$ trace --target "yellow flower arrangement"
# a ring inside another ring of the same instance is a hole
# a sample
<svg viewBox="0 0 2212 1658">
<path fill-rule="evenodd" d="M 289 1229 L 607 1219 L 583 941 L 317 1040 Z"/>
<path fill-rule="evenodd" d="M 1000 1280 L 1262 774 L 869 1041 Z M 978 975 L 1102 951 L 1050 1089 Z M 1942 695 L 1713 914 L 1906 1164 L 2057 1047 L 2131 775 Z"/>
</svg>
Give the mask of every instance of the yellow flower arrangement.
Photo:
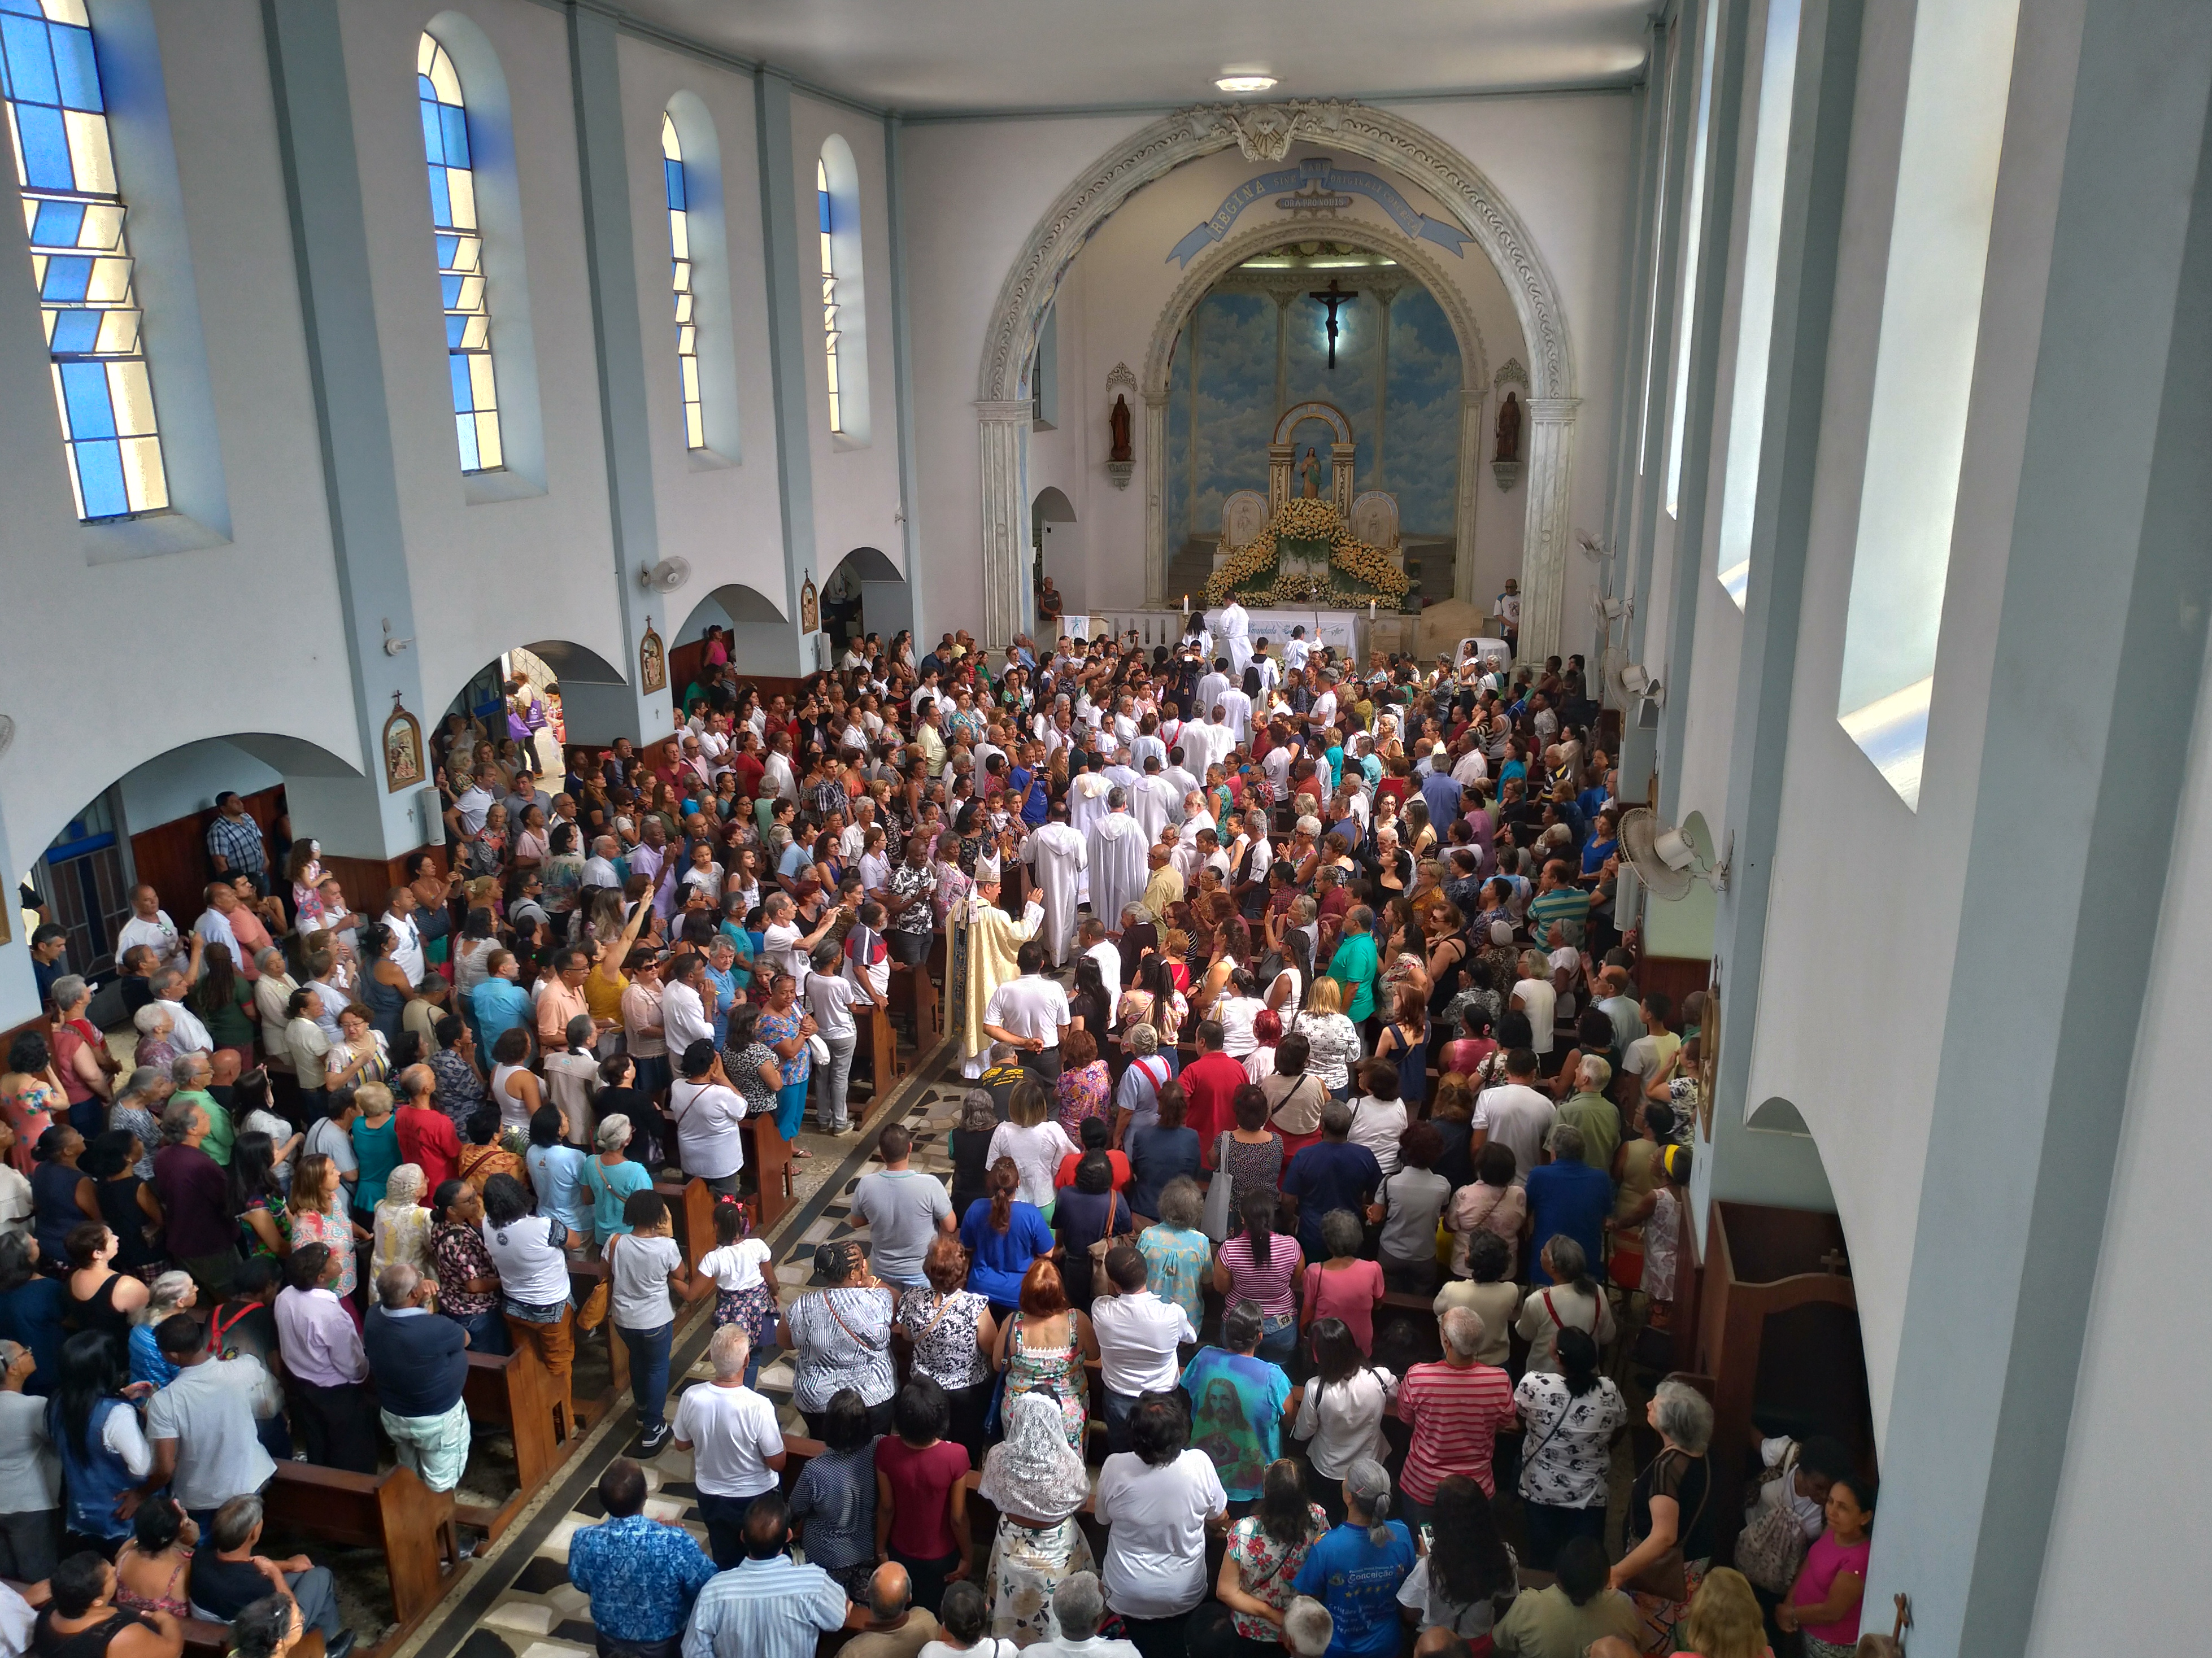
<svg viewBox="0 0 2212 1658">
<path fill-rule="evenodd" d="M 1371 598 L 1401 600 L 1411 584 L 1383 550 L 1356 540 L 1329 500 L 1296 498 L 1283 502 L 1260 536 L 1241 547 L 1231 549 L 1224 566 L 1209 579 L 1204 593 L 1208 605 L 1221 605 L 1233 595 L 1279 604 L 1303 603 L 1350 607 Z M 1279 540 L 1328 543 L 1330 568 L 1352 579 L 1349 584 L 1278 574 L 1271 583 L 1260 580 L 1277 568 Z"/>
</svg>

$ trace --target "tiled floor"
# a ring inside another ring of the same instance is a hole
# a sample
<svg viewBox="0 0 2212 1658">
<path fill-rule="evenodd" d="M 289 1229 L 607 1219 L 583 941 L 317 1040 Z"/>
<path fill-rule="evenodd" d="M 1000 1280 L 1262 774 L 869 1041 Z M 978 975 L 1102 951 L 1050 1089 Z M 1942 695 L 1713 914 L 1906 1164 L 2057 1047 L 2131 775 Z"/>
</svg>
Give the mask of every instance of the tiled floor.
<svg viewBox="0 0 2212 1658">
<path fill-rule="evenodd" d="M 592 1658 L 594 1635 L 586 1597 L 567 1583 L 567 1543 L 573 1531 L 604 1518 L 594 1483 L 608 1462 L 625 1452 L 635 1436 L 635 1415 L 625 1410 L 558 1475 L 573 1503 L 550 1523 L 524 1521 L 477 1568 L 464 1599 L 402 1649 L 396 1658 L 445 1658 L 475 1626 L 496 1633 L 521 1658 Z M 848 1235 L 852 1191 L 874 1162 L 873 1139 L 887 1118 L 871 1121 L 867 1135 L 836 1140 L 807 1133 L 801 1138 L 817 1155 L 805 1166 L 799 1206 L 784 1220 L 775 1241 L 778 1278 L 786 1287 L 803 1286 L 811 1279 L 813 1251 L 819 1243 Z M 912 1165 L 950 1180 L 949 1135 L 965 1091 L 954 1059 L 944 1062 L 939 1077 L 913 1091 L 902 1118 L 915 1136 Z M 671 1447 L 646 1465 L 649 1515 L 681 1523 L 704 1544 L 690 1455 Z M 675 1378 L 674 1395 L 709 1375 L 704 1348 L 712 1325 L 702 1316 L 686 1328 L 678 1351 L 690 1367 Z M 787 1430 L 803 1434 L 805 1426 L 790 1402 L 792 1376 L 788 1361 L 780 1359 L 763 1370 L 759 1389 L 776 1405 Z"/>
</svg>

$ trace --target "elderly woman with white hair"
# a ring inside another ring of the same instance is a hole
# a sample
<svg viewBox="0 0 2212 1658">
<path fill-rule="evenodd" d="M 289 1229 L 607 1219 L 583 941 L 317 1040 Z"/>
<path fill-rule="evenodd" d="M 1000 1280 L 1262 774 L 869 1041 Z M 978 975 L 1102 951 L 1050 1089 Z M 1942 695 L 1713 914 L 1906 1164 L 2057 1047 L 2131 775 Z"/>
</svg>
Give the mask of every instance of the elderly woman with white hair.
<svg viewBox="0 0 2212 1658">
<path fill-rule="evenodd" d="M 179 1370 L 159 1348 L 155 1334 L 161 1322 L 174 1315 L 189 1311 L 198 1304 L 198 1287 L 191 1274 L 179 1268 L 161 1272 L 150 1283 L 149 1301 L 133 1315 L 128 1345 L 131 1381 L 149 1382 L 157 1390 L 175 1378 Z"/>
<path fill-rule="evenodd" d="M 1439 1482 L 1447 1476 L 1459 1473 L 1474 1479 L 1486 1495 L 1494 1495 L 1493 1453 L 1497 1432 L 1513 1424 L 1512 1385 L 1504 1370 L 1477 1360 L 1486 1335 L 1483 1320 L 1471 1309 L 1454 1305 L 1439 1315 L 1437 1322 L 1443 1355 L 1439 1362 L 1411 1366 L 1400 1384 L 1397 1397 L 1398 1415 L 1411 1429 L 1411 1440 L 1400 1476 L 1400 1509 L 1413 1524 L 1424 1519 Z"/>
<path fill-rule="evenodd" d="M 1609 1586 L 1630 1593 L 1643 1629 L 1644 1651 L 1662 1653 L 1711 1565 L 1718 1512 L 1710 1499 L 1712 1474 L 1708 1454 L 1714 1421 L 1711 1403 L 1688 1382 L 1670 1376 L 1658 1383 L 1647 1406 L 1647 1421 L 1660 1436 L 1662 1449 L 1638 1473 L 1632 1485 L 1626 1531 L 1628 1549 L 1610 1571 Z"/>
<path fill-rule="evenodd" d="M 156 1000 L 142 1007 L 133 1015 L 132 1024 L 138 1034 L 134 1050 L 134 1061 L 139 1066 L 167 1070 L 179 1052 L 173 1042 L 174 1017 L 163 1004 Z"/>
</svg>

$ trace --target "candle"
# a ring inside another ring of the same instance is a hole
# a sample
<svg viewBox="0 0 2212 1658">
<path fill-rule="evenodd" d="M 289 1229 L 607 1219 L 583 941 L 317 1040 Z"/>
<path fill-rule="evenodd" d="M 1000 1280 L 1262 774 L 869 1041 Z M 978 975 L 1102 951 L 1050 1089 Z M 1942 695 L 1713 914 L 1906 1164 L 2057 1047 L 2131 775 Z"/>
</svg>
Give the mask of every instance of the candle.
<svg viewBox="0 0 2212 1658">
<path fill-rule="evenodd" d="M 1371 623 L 1376 620 L 1376 602 L 1370 597 L 1370 619 Z"/>
<path fill-rule="evenodd" d="M 1189 596 L 1187 592 L 1183 597 L 1182 608 L 1187 615 L 1189 611 Z"/>
</svg>

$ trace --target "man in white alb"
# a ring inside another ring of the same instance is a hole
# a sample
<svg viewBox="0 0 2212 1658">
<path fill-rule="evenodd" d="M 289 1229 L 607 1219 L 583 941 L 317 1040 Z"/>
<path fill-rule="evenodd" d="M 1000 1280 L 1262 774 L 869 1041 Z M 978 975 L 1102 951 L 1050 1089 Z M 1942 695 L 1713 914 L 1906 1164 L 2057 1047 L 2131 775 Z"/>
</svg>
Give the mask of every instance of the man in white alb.
<svg viewBox="0 0 2212 1658">
<path fill-rule="evenodd" d="M 1229 659 L 1231 676 L 1233 682 L 1241 683 L 1245 667 L 1251 656 L 1249 613 L 1233 596 L 1220 614 L 1220 628 Z"/>
<path fill-rule="evenodd" d="M 1181 810 L 1181 793 L 1162 775 L 1162 761 L 1156 756 L 1147 755 L 1144 762 L 1146 773 L 1130 790 L 1129 811 L 1137 822 L 1147 844 L 1157 844 L 1165 827 L 1178 821 Z"/>
<path fill-rule="evenodd" d="M 1118 930 L 1123 908 L 1139 901 L 1149 877 L 1146 854 L 1152 842 L 1129 809 L 1130 799 L 1127 790 L 1115 786 L 1107 795 L 1108 813 L 1095 821 L 1085 835 L 1093 914 L 1109 930 Z M 1118 993 L 1118 981 L 1108 980 L 1109 993 Z"/>
<path fill-rule="evenodd" d="M 1021 845 L 1020 858 L 1032 869 L 1043 909 L 1043 941 L 1054 966 L 1066 963 L 1077 919 L 1081 889 L 1089 861 L 1086 838 L 1069 823 L 1066 801 L 1052 802 L 1050 820 L 1030 834 Z"/>
</svg>

